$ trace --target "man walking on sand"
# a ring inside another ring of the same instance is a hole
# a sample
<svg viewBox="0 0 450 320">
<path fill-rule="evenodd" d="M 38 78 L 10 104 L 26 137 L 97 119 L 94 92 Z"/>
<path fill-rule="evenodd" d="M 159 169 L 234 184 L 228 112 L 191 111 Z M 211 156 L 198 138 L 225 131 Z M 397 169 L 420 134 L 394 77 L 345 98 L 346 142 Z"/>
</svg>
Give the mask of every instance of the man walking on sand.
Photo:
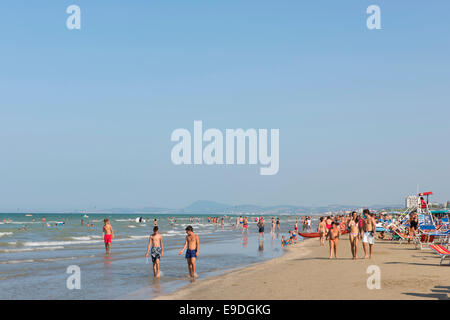
<svg viewBox="0 0 450 320">
<path fill-rule="evenodd" d="M 373 216 L 368 209 L 364 209 L 363 213 L 365 217 L 363 225 L 364 234 L 363 235 L 363 247 L 365 255 L 364 257 L 365 259 L 368 257 L 367 250 L 367 244 L 369 244 L 369 259 L 372 259 L 372 255 L 375 236 L 376 228 L 376 224 L 375 220 Z"/>
<path fill-rule="evenodd" d="M 114 232 L 109 220 L 110 219 L 105 218 L 104 221 L 103 231 L 102 238 L 104 239 L 106 254 L 110 254 L 111 252 L 111 242 L 113 237 L 114 239 Z"/>
<path fill-rule="evenodd" d="M 199 239 L 198 235 L 194 234 L 193 226 L 188 225 L 185 230 L 187 234 L 185 244 L 183 248 L 179 253 L 180 256 L 186 248 L 186 257 L 189 270 L 189 274 L 191 278 L 197 278 L 196 267 L 196 259 L 199 253 Z"/>
<path fill-rule="evenodd" d="M 156 225 L 153 229 L 153 234 L 149 237 L 149 241 L 147 249 L 146 256 L 148 259 L 150 249 L 151 247 L 151 256 L 153 264 L 153 267 L 154 277 L 159 278 L 160 276 L 160 258 L 162 258 L 164 253 L 163 242 L 163 240 L 161 234 L 159 234 L 159 229 Z"/>
</svg>

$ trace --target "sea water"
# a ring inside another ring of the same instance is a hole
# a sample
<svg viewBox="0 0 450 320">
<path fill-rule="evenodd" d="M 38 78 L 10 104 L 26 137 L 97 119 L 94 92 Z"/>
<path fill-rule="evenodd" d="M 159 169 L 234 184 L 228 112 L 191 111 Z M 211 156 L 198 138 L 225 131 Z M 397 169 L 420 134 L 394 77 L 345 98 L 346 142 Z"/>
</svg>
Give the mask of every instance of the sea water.
<svg viewBox="0 0 450 320">
<path fill-rule="evenodd" d="M 82 214 L 34 214 L 30 217 L 23 214 L 0 214 L 0 299 L 151 299 L 158 295 L 169 293 L 191 281 L 187 276 L 188 270 L 184 255 L 177 255 L 184 245 L 186 226 L 192 225 L 196 234 L 200 236 L 200 247 L 197 268 L 199 279 L 280 256 L 283 252 L 281 245 L 281 235 L 288 236 L 288 230 L 293 230 L 296 218 L 292 216 L 281 216 L 281 230 L 272 235 L 270 231 L 271 225 L 271 217 L 265 216 L 265 240 L 258 241 L 258 229 L 253 216 L 249 220 L 249 234 L 242 235 L 242 228 L 231 228 L 236 222 L 236 216 L 225 217 L 225 226 L 208 223 L 207 216 L 199 215 L 201 221 L 190 222 L 188 215 L 174 215 L 175 222 L 172 224 L 169 217 L 161 215 L 141 215 L 147 221 L 143 223 L 136 222 L 137 214 L 90 214 L 86 217 Z M 159 280 L 154 280 L 151 258 L 147 261 L 145 257 L 149 236 L 152 232 L 154 218 L 157 218 L 164 245 L 164 256 L 160 262 L 162 274 Z M 116 234 L 112 242 L 112 255 L 106 255 L 102 236 L 103 218 L 109 218 Z M 67 273 L 67 268 L 73 264 L 80 268 L 80 289 L 68 289 L 66 282 L 71 275 Z M 87 228 L 87 223 L 95 225 Z"/>
</svg>

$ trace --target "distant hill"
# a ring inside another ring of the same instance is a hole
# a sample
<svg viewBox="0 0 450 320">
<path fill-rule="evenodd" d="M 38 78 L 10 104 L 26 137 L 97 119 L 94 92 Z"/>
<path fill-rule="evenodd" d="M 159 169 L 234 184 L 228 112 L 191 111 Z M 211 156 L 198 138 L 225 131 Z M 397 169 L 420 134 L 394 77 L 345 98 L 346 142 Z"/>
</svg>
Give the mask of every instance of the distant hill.
<svg viewBox="0 0 450 320">
<path fill-rule="evenodd" d="M 323 206 L 310 206 L 278 205 L 266 207 L 252 204 L 232 205 L 206 200 L 200 200 L 195 202 L 184 208 L 178 209 L 158 207 L 128 208 L 113 208 L 107 209 L 85 210 L 79 211 L 75 210 L 66 213 L 90 213 L 135 214 L 179 214 L 181 213 L 194 215 L 199 214 L 209 214 L 213 215 L 228 214 L 273 214 L 271 215 L 289 214 L 293 215 L 320 214 L 331 212 L 340 212 L 357 209 L 366 206 L 350 205 L 340 205 L 334 204 Z M 369 206 L 370 209 L 385 210 L 401 209 L 404 205 L 385 205 L 378 204 Z M 38 213 L 40 211 L 33 210 L 29 212 Z M 55 211 L 55 213 L 61 213 L 67 211 Z M 51 213 L 46 210 L 45 213 Z"/>
<path fill-rule="evenodd" d="M 366 206 L 332 204 L 324 206 L 308 206 L 282 205 L 268 206 L 266 207 L 252 204 L 232 205 L 206 200 L 198 200 L 184 208 L 178 209 L 173 209 L 157 207 L 147 207 L 139 209 L 123 208 L 117 208 L 102 210 L 102 212 L 118 213 L 153 214 L 179 214 L 181 213 L 194 215 L 197 214 L 209 214 L 213 215 L 228 214 L 271 214 L 275 215 L 286 214 L 298 215 L 311 214 L 321 214 L 331 212 L 341 212 L 349 210 L 353 210 Z M 377 205 L 368 206 L 372 209 L 383 210 L 388 210 L 402 208 L 402 205 Z"/>
<path fill-rule="evenodd" d="M 216 202 L 212 201 L 203 200 L 199 200 L 181 210 L 186 213 L 213 213 L 226 211 L 230 206 L 226 204 Z"/>
</svg>

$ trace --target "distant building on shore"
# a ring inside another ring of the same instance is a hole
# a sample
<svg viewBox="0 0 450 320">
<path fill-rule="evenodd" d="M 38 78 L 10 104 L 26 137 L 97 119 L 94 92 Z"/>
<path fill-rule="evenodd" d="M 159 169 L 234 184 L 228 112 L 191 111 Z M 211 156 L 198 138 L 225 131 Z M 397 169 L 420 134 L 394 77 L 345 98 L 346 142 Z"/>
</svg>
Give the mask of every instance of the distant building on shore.
<svg viewBox="0 0 450 320">
<path fill-rule="evenodd" d="M 418 202 L 418 197 L 414 195 L 409 195 L 411 196 L 406 197 L 405 204 L 406 208 L 409 209 L 417 206 Z"/>
</svg>

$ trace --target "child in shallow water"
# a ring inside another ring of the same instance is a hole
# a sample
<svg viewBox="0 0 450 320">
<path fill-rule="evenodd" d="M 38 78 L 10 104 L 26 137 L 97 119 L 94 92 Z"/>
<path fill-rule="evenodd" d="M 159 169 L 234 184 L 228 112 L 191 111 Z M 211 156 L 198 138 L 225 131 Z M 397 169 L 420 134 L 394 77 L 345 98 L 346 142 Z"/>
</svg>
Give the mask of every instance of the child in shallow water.
<svg viewBox="0 0 450 320">
<path fill-rule="evenodd" d="M 286 241 L 284 236 L 282 236 L 281 239 L 281 243 L 282 247 L 284 247 L 288 244 L 287 241 Z"/>
</svg>

